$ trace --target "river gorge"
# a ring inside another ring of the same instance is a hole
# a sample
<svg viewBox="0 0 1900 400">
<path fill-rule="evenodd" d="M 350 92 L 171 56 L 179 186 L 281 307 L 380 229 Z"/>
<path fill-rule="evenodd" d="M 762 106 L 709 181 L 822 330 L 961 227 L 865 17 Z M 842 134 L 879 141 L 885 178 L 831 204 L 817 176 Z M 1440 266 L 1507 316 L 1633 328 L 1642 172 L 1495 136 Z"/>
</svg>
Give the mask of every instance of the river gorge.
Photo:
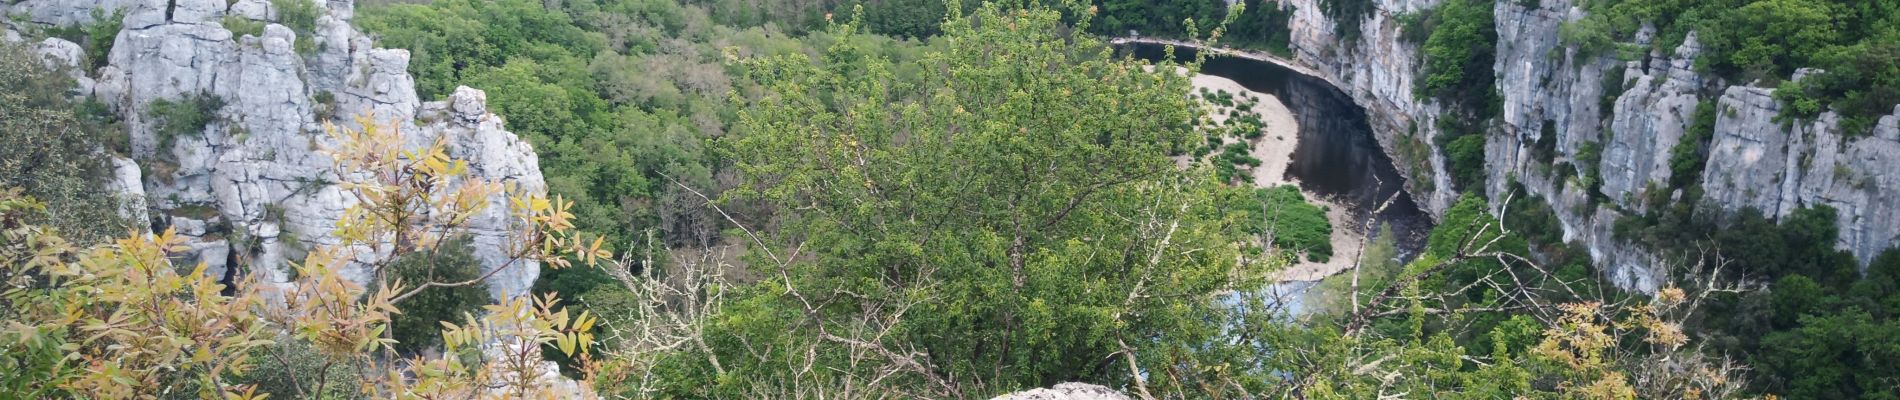
<svg viewBox="0 0 1900 400">
<path fill-rule="evenodd" d="M 1373 137 L 1363 109 L 1344 93 L 1324 81 L 1274 63 L 1239 57 L 1212 55 L 1202 64 L 1199 73 L 1232 80 L 1248 90 L 1273 96 L 1285 105 L 1298 125 L 1296 141 L 1283 178 L 1272 180 L 1296 183 L 1309 198 L 1330 206 L 1338 205 L 1345 213 L 1334 213 L 1334 229 L 1352 232 L 1358 237 L 1372 236 L 1381 224 L 1390 224 L 1402 257 L 1409 259 L 1423 244 L 1434 222 L 1404 189 L 1404 179 Z M 1148 43 L 1128 43 L 1120 46 L 1125 54 L 1154 62 L 1165 57 L 1164 45 Z M 1197 55 L 1194 49 L 1176 47 L 1173 54 L 1180 61 L 1190 61 Z M 1344 253 L 1357 254 L 1350 249 L 1335 249 Z"/>
</svg>

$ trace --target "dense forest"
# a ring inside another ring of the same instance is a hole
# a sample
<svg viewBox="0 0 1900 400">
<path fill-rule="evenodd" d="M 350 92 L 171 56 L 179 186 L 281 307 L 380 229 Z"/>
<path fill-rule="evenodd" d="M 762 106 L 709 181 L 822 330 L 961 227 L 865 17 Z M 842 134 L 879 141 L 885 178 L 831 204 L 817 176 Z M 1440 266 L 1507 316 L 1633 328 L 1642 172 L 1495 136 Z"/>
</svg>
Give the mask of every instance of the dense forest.
<svg viewBox="0 0 1900 400">
<path fill-rule="evenodd" d="M 1235 172 L 1249 155 L 1220 146 L 1223 135 L 1258 135 L 1258 117 L 1236 134 L 1205 123 L 1204 103 L 1234 102 L 1227 93 L 1195 95 L 1190 79 L 1202 60 L 1149 62 L 1117 53 L 1107 37 L 1210 39 L 1234 48 L 1290 55 L 1292 6 L 1273 0 L 1212 1 L 660 0 L 436 0 L 364 2 L 353 20 L 381 46 L 406 49 L 419 97 L 441 100 L 463 85 L 485 89 L 492 109 L 538 153 L 546 195 L 477 179 L 439 143 L 416 148 L 379 126 L 326 128 L 345 191 L 362 199 L 335 224 L 343 243 L 295 262 L 293 287 L 272 292 L 254 278 L 225 279 L 171 259 L 184 243 L 171 230 L 143 234 L 106 187 L 114 168 L 103 155 L 126 154 L 124 119 L 93 100 L 66 95 L 73 79 L 23 46 L 0 42 L 0 210 L 0 392 L 28 398 L 981 398 L 1069 382 L 1097 383 L 1137 398 L 1472 398 L 1581 399 L 1900 398 L 1900 248 L 1866 261 L 1838 248 L 1837 209 L 1817 205 L 1777 217 L 1752 209 L 1731 213 L 1702 201 L 1698 178 L 1714 128 L 1713 85 L 1703 93 L 1690 134 L 1668 155 L 1678 178 L 1614 228 L 1617 236 L 1654 250 L 1673 271 L 1656 293 L 1628 293 L 1609 283 L 1545 202 L 1511 181 L 1505 199 L 1484 198 L 1486 133 L 1501 108 L 1492 72 L 1498 39 L 1493 0 L 1445 0 L 1432 9 L 1401 15 L 1403 40 L 1419 49 L 1422 79 L 1409 92 L 1451 109 L 1433 140 L 1461 197 L 1440 216 L 1419 252 L 1402 255 L 1383 226 L 1349 272 L 1316 283 L 1299 315 L 1270 290 L 1283 267 L 1336 257 L 1325 209 L 1305 201 L 1296 186 L 1254 187 Z M 1563 41 L 1581 52 L 1635 59 L 1695 36 L 1706 50 L 1694 68 L 1728 82 L 1764 82 L 1799 120 L 1833 109 L 1861 136 L 1900 101 L 1900 1 L 1805 0 L 1583 1 L 1587 16 L 1563 26 Z M 520 242 L 507 255 L 545 266 L 530 296 L 491 301 L 466 221 L 502 195 Z M 217 99 L 190 97 L 153 104 L 155 129 L 201 130 Z M 1371 0 L 1316 1 L 1348 41 L 1377 9 Z M 114 23 L 26 33 L 75 39 L 100 61 Z M 338 273 L 357 259 L 350 246 L 385 248 L 368 283 Z M 1593 162 L 1577 160 L 1576 178 L 1592 187 Z"/>
</svg>

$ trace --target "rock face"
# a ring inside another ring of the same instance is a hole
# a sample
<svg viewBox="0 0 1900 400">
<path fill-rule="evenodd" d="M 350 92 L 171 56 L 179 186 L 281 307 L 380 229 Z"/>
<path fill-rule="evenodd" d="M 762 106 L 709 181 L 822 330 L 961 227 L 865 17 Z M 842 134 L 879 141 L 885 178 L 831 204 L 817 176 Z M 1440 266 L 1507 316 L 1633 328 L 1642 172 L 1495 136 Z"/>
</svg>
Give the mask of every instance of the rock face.
<svg viewBox="0 0 1900 400">
<path fill-rule="evenodd" d="M 1583 18 L 1583 11 L 1564 0 L 1543 1 L 1539 7 L 1525 7 L 1515 2 L 1500 2 L 1494 10 L 1499 32 L 1496 68 L 1499 74 L 1497 84 L 1504 105 L 1497 131 L 1487 137 L 1487 193 L 1497 208 L 1502 198 L 1538 195 L 1555 211 L 1564 231 L 1564 239 L 1584 246 L 1611 281 L 1624 288 L 1647 292 L 1659 288 L 1664 279 L 1657 258 L 1642 248 L 1613 237 L 1612 225 L 1629 212 L 1640 212 L 1647 190 L 1668 187 L 1670 153 L 1691 124 L 1703 79 L 1690 69 L 1701 49 L 1692 35 L 1671 54 L 1652 53 L 1645 61 L 1620 62 L 1607 55 L 1586 54 L 1561 42 L 1557 32 L 1562 23 Z M 1575 176 L 1593 173 L 1602 184 L 1594 194 Z M 1589 147 L 1601 152 L 1599 162 L 1591 166 L 1577 156 Z M 1511 180 L 1521 183 L 1526 193 L 1509 193 Z M 1536 154 L 1540 142 L 1554 150 L 1546 156 Z"/>
<path fill-rule="evenodd" d="M 1058 384 L 1050 388 L 1041 388 L 1007 394 L 993 398 L 992 400 L 1130 400 L 1131 398 L 1117 391 L 1098 385 L 1071 382 Z"/>
<path fill-rule="evenodd" d="M 39 1 L 24 1 L 9 5 L 0 5 L 0 15 L 19 16 L 27 22 L 45 25 L 67 25 L 91 23 L 96 21 L 93 12 L 100 12 L 99 17 L 110 18 L 115 10 L 124 10 L 132 5 L 148 1 L 143 0 L 41 0 Z"/>
<path fill-rule="evenodd" d="M 1880 196 L 1900 188 L 1900 108 L 1880 122 L 1873 135 L 1846 135 L 1839 131 L 1838 116 L 1830 114 L 1784 127 L 1770 89 L 1728 85 L 1697 74 L 1691 66 L 1702 51 L 1693 32 L 1671 52 L 1653 52 L 1639 60 L 1624 62 L 1609 54 L 1587 54 L 1560 40 L 1560 25 L 1586 16 L 1576 0 L 1545 0 L 1538 2 L 1499 1 L 1494 8 L 1498 37 L 1495 71 L 1503 108 L 1486 141 L 1488 193 L 1495 211 L 1506 197 L 1537 195 L 1558 214 L 1566 240 L 1585 246 L 1612 281 L 1628 290 L 1653 291 L 1664 282 L 1658 259 L 1640 246 L 1615 237 L 1611 228 L 1618 219 L 1645 212 L 1644 198 L 1681 195 L 1670 189 L 1670 155 L 1692 124 L 1697 105 L 1713 98 L 1720 108 L 1708 163 L 1703 173 L 1705 200 L 1730 211 L 1753 206 L 1772 216 L 1783 216 L 1803 206 L 1828 205 L 1839 210 L 1840 245 L 1866 262 L 1900 240 L 1900 196 Z M 1433 0 L 1374 0 L 1376 8 L 1363 22 L 1356 41 L 1342 40 L 1316 0 L 1289 0 L 1281 4 L 1298 8 L 1290 21 L 1295 60 L 1352 96 L 1365 109 L 1380 144 L 1411 179 L 1407 187 L 1428 211 L 1440 215 L 1456 198 L 1436 147 L 1425 161 L 1400 149 L 1431 145 L 1442 108 L 1411 93 L 1420 70 L 1418 48 L 1400 40 L 1397 15 L 1437 6 Z M 1576 176 L 1593 171 L 1602 184 L 1592 193 Z M 1599 150 L 1599 162 L 1582 166 L 1578 156 L 1586 148 Z M 1521 183 L 1527 193 L 1509 193 L 1512 180 Z M 1649 45 L 1650 32 L 1638 33 L 1639 44 Z"/>
<path fill-rule="evenodd" d="M 414 147 L 443 139 L 451 156 L 469 161 L 472 177 L 514 184 L 532 193 L 546 192 L 533 148 L 503 128 L 503 120 L 488 111 L 484 92 L 462 87 L 443 102 L 421 102 L 407 73 L 408 51 L 374 48 L 369 38 L 350 27 L 351 1 L 318 1 L 321 12 L 315 32 L 296 32 L 272 19 L 276 12 L 266 0 L 26 0 L 0 8 L 38 24 L 88 23 L 91 15 L 123 15 L 123 27 L 113 45 L 107 65 L 95 71 L 82 71 L 80 95 L 92 95 L 121 114 L 130 130 L 133 157 L 143 165 L 115 161 L 122 193 L 144 193 L 155 227 L 172 227 L 190 238 L 191 255 L 219 274 L 233 262 L 244 262 L 278 283 L 289 281 L 288 265 L 315 247 L 339 242 L 332 234 L 337 219 L 355 200 L 335 185 L 339 178 L 329 157 L 320 150 L 335 143 L 325 132 L 324 120 L 357 129 L 356 116 L 366 116 L 380 126 L 394 125 Z M 203 131 L 162 138 L 147 113 L 155 100 L 177 100 L 196 95 L 214 96 L 224 103 Z M 496 195 L 470 225 L 478 258 L 489 267 L 502 265 L 509 224 L 505 199 Z M 496 298 L 526 294 L 538 274 L 538 264 L 518 263 L 488 280 Z M 39 49 L 49 60 L 78 65 L 79 46 L 51 39 Z M 235 35 L 220 24 L 228 16 L 270 22 L 259 35 Z M 297 51 L 298 35 L 308 35 L 313 49 Z M 367 280 L 368 270 L 344 270 L 344 275 Z M 359 251 L 359 261 L 380 256 Z"/>
<path fill-rule="evenodd" d="M 1395 150 L 1401 146 L 1421 146 L 1433 149 L 1430 154 L 1436 154 L 1436 145 L 1429 139 L 1436 134 L 1436 119 L 1441 111 L 1441 106 L 1413 96 L 1413 89 L 1420 63 L 1417 48 L 1400 40 L 1400 24 L 1395 17 L 1400 14 L 1434 7 L 1438 0 L 1374 0 L 1375 9 L 1361 25 L 1361 31 L 1357 40 L 1347 41 L 1337 34 L 1334 22 L 1322 12 L 1321 0 L 1285 0 L 1280 3 L 1282 7 L 1293 7 L 1295 11 L 1289 20 L 1291 47 L 1295 52 L 1294 62 L 1318 73 L 1318 78 L 1328 81 L 1356 100 L 1365 109 L 1376 138 L 1395 162 L 1401 174 L 1415 178 L 1407 182 L 1408 190 L 1422 207 L 1437 215 L 1447 209 L 1458 198 L 1454 192 L 1438 189 L 1452 186 L 1442 157 L 1413 157 Z"/>
<path fill-rule="evenodd" d="M 1871 136 L 1849 135 L 1839 131 L 1840 117 L 1830 111 L 1811 121 L 1795 122 L 1785 125 L 1774 120 L 1781 108 L 1768 89 L 1741 86 L 1728 88 L 1720 98 L 1715 137 L 1711 144 L 1709 164 L 1703 177 L 1706 198 L 1731 210 L 1751 206 L 1772 217 L 1786 217 L 1798 208 L 1826 205 L 1837 209 L 1840 232 L 1837 246 L 1850 251 L 1865 264 L 1881 252 L 1895 245 L 1900 233 L 1900 197 L 1894 194 L 1900 187 L 1900 174 L 1893 169 L 1900 165 L 1900 105 L 1893 114 L 1880 119 Z"/>
</svg>

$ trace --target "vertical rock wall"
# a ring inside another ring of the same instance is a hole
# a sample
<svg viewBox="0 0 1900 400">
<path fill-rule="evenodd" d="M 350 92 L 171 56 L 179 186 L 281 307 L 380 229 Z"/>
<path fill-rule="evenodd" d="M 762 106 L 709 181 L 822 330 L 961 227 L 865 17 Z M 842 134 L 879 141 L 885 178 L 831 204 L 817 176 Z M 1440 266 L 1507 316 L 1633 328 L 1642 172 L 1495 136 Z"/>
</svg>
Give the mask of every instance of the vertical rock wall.
<svg viewBox="0 0 1900 400">
<path fill-rule="evenodd" d="M 1838 114 L 1828 112 L 1811 121 L 1776 122 L 1781 107 L 1772 97 L 1772 90 L 1754 87 L 1740 86 L 1730 87 L 1720 96 L 1717 123 L 1708 166 L 1703 177 L 1706 198 L 1730 210 L 1753 207 L 1772 217 L 1785 217 L 1798 208 L 1826 205 L 1837 209 L 1840 236 L 1836 245 L 1853 253 L 1864 265 L 1881 252 L 1895 245 L 1900 233 L 1900 106 L 1896 106 L 1894 114 L 1881 118 L 1871 135 L 1840 133 Z"/>
<path fill-rule="evenodd" d="M 1585 246 L 1611 280 L 1626 289 L 1652 292 L 1663 283 L 1662 262 L 1639 245 L 1614 237 L 1611 226 L 1620 218 L 1645 212 L 1643 200 L 1653 195 L 1681 196 L 1669 187 L 1671 152 L 1693 123 L 1694 111 L 1701 99 L 1719 93 L 1717 127 L 1703 179 L 1707 200 L 1728 211 L 1753 206 L 1777 217 L 1804 206 L 1828 205 L 1840 210 L 1841 246 L 1865 261 L 1900 242 L 1900 158 L 1900 109 L 1883 119 L 1873 135 L 1845 135 L 1838 131 L 1838 117 L 1828 113 L 1814 120 L 1785 124 L 1775 120 L 1781 109 L 1765 88 L 1726 85 L 1697 73 L 1692 67 L 1701 50 L 1693 33 L 1671 52 L 1653 52 L 1637 60 L 1619 61 L 1611 54 L 1585 54 L 1560 40 L 1559 27 L 1586 15 L 1575 0 L 1543 0 L 1534 2 L 1498 1 L 1494 9 L 1499 37 L 1494 71 L 1504 110 L 1487 137 L 1487 191 L 1496 210 L 1508 196 L 1538 195 L 1558 214 L 1567 240 Z M 1430 145 L 1442 108 L 1428 99 L 1416 99 L 1410 90 L 1420 71 L 1418 49 L 1400 40 L 1396 15 L 1436 6 L 1431 0 L 1377 0 L 1356 41 L 1342 40 L 1316 0 L 1288 0 L 1283 3 L 1298 8 L 1290 23 L 1297 63 L 1310 67 L 1365 107 L 1379 141 L 1407 175 L 1431 182 L 1408 182 L 1408 188 L 1434 214 L 1442 213 L 1456 198 L 1436 147 L 1428 161 L 1407 156 L 1406 146 Z M 1585 147 L 1597 147 L 1601 159 L 1593 165 L 1582 165 L 1577 156 Z M 1594 171 L 1601 184 L 1595 193 L 1582 186 L 1577 175 Z M 1534 153 L 1541 138 L 1555 149 L 1546 159 Z M 1522 183 L 1528 193 L 1507 193 L 1512 180 Z M 1638 45 L 1647 45 L 1650 33 L 1639 33 Z"/>
<path fill-rule="evenodd" d="M 1413 97 L 1413 87 L 1420 64 L 1417 48 L 1400 40 L 1398 15 L 1434 7 L 1438 0 L 1375 0 L 1375 9 L 1361 25 L 1362 31 L 1356 40 L 1348 42 L 1339 35 L 1332 20 L 1322 10 L 1321 0 L 1283 0 L 1282 5 L 1296 9 L 1288 21 L 1295 61 L 1346 93 L 1365 109 L 1375 136 L 1402 174 L 1411 178 L 1407 183 L 1408 190 L 1422 207 L 1434 214 L 1442 213 L 1457 199 L 1456 194 L 1444 189 L 1452 187 L 1442 157 L 1420 156 L 1400 150 L 1402 146 L 1421 146 L 1432 150 L 1428 154 L 1438 153 L 1431 139 L 1436 133 L 1436 119 L 1441 110 L 1439 104 Z"/>
</svg>

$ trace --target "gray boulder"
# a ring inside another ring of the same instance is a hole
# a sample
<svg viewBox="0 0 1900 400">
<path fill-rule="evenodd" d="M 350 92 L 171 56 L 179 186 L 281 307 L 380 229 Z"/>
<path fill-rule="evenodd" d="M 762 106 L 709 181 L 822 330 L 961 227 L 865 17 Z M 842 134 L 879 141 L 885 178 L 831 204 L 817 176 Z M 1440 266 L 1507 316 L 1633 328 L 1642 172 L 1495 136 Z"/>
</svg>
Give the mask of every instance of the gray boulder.
<svg viewBox="0 0 1900 400">
<path fill-rule="evenodd" d="M 1103 386 L 1091 384 L 1070 382 L 1058 384 L 1049 388 L 1040 388 L 1007 394 L 993 398 L 992 400 L 1132 400 L 1129 396 Z"/>
</svg>

